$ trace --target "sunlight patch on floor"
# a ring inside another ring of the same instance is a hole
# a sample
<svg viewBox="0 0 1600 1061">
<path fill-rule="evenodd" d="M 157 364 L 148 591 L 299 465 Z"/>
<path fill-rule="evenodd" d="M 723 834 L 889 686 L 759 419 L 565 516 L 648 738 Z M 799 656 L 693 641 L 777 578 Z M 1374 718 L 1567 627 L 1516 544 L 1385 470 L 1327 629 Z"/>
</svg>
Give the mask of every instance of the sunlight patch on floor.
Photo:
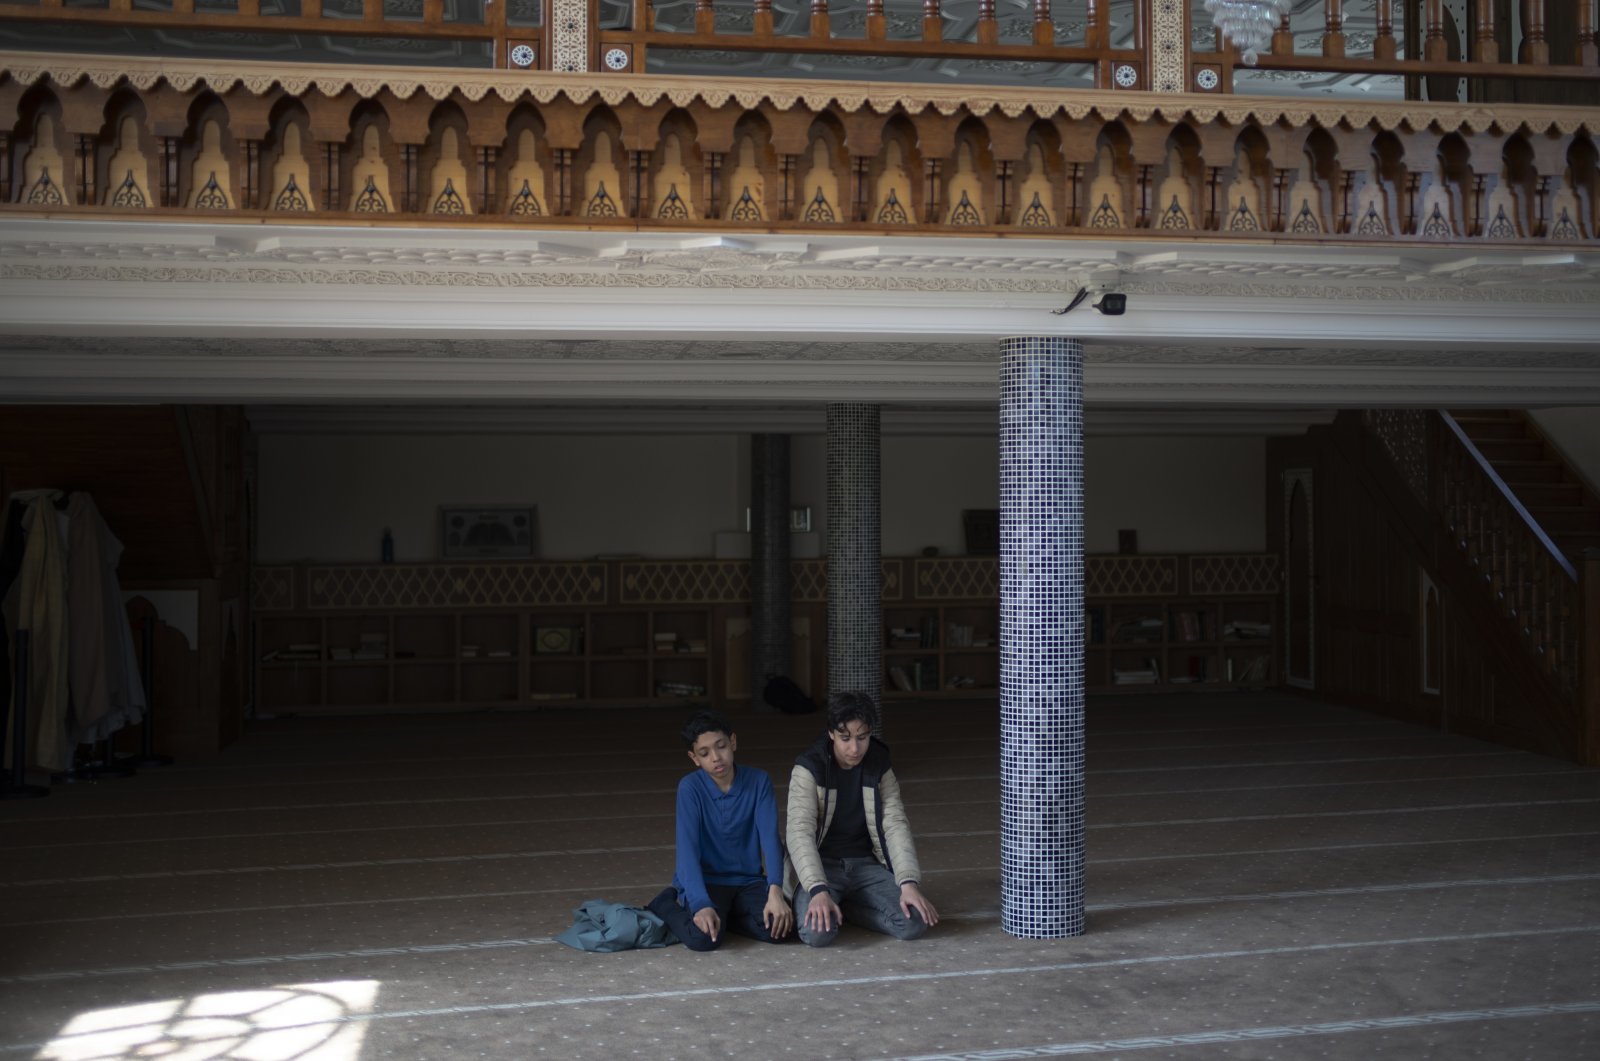
<svg viewBox="0 0 1600 1061">
<path fill-rule="evenodd" d="M 206 994 L 86 1012 L 75 1017 L 36 1056 L 37 1061 L 129 1061 L 158 1058 L 169 1061 L 354 1061 L 358 1058 L 367 1023 L 353 1018 L 371 1014 L 381 982 L 357 980 L 277 986 L 259 989 Z"/>
</svg>

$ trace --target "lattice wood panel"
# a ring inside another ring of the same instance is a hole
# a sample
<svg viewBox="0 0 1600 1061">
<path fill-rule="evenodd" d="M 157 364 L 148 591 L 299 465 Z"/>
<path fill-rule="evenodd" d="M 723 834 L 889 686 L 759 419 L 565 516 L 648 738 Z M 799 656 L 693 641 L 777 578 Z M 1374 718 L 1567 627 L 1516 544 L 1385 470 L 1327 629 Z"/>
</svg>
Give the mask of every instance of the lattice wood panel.
<svg viewBox="0 0 1600 1061">
<path fill-rule="evenodd" d="M 619 564 L 619 603 L 630 604 L 668 603 L 673 604 L 711 604 L 744 602 L 750 600 L 749 579 L 750 565 L 748 560 L 692 560 L 688 561 L 628 561 Z"/>
<path fill-rule="evenodd" d="M 603 562 L 537 562 L 510 564 L 470 564 L 363 565 L 308 567 L 306 608 L 321 609 L 543 606 L 560 605 L 597 605 L 606 603 L 607 569 Z"/>
<path fill-rule="evenodd" d="M 791 600 L 797 602 L 818 603 L 826 601 L 827 580 L 826 561 L 821 558 L 791 561 Z"/>
<path fill-rule="evenodd" d="M 278 567 L 259 567 L 252 570 L 251 593 L 251 609 L 256 612 L 292 610 L 295 606 L 295 595 L 296 569 L 291 566 Z"/>
<path fill-rule="evenodd" d="M 913 596 L 919 600 L 996 599 L 999 594 L 999 559 L 992 557 L 953 557 L 949 558 L 922 558 L 914 560 L 914 577 Z"/>
<path fill-rule="evenodd" d="M 1093 598 L 1108 597 L 1151 597 L 1170 596 L 1177 593 L 1177 558 L 1173 556 L 1139 556 L 1110 555 L 1085 557 L 1085 596 Z"/>
<path fill-rule="evenodd" d="M 1189 576 L 1190 592 L 1196 595 L 1274 595 L 1281 589 L 1281 566 L 1277 554 L 1197 555 L 1189 559 Z"/>
</svg>

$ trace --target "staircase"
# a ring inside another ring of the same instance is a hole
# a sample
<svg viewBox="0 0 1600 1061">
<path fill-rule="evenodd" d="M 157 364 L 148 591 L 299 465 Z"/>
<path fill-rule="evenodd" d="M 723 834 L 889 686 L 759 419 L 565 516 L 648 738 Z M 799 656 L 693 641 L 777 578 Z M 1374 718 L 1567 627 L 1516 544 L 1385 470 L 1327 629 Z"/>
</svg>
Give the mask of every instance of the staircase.
<svg viewBox="0 0 1600 1061">
<path fill-rule="evenodd" d="M 1463 410 L 1450 413 L 1530 516 L 1568 560 L 1576 566 L 1586 548 L 1600 548 L 1600 499 L 1547 441 L 1526 414 L 1518 410 Z"/>
</svg>

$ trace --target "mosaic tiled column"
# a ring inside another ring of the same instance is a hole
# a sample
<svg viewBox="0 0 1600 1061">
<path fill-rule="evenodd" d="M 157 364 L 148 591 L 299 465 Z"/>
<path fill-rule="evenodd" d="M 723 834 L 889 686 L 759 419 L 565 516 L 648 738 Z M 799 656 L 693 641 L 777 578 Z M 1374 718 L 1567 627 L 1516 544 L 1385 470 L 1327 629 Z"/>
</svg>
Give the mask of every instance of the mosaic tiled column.
<svg viewBox="0 0 1600 1061">
<path fill-rule="evenodd" d="M 762 692 L 769 676 L 787 675 L 790 667 L 790 536 L 789 521 L 790 476 L 790 441 L 787 435 L 754 434 L 751 439 L 751 540 L 752 646 L 751 673 L 752 703 L 759 708 L 763 705 Z"/>
<path fill-rule="evenodd" d="M 866 404 L 836 403 L 827 405 L 827 486 L 828 508 L 827 548 L 828 692 L 862 691 L 880 700 L 882 673 L 880 475 L 880 407 Z"/>
<path fill-rule="evenodd" d="M 1002 866 L 1002 928 L 1023 938 L 1063 938 L 1084 931 L 1083 622 L 1084 539 L 1082 406 L 1083 345 L 1075 339 L 1026 337 L 1002 341 L 1000 425 L 1000 659 Z"/>
</svg>

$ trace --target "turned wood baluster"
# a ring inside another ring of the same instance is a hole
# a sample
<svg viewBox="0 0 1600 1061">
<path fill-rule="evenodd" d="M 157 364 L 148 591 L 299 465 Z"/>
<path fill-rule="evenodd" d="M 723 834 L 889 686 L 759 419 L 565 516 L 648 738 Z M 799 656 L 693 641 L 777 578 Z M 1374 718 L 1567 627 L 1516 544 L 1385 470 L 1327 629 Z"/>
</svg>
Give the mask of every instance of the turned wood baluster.
<svg viewBox="0 0 1600 1061">
<path fill-rule="evenodd" d="M 80 133 L 77 137 L 76 165 L 77 201 L 78 205 L 95 205 L 97 195 L 95 169 L 96 171 L 94 137 Z"/>
<path fill-rule="evenodd" d="M 341 209 L 339 205 L 342 201 L 340 184 L 341 170 L 341 145 L 336 142 L 327 142 L 322 145 L 323 172 L 322 177 L 322 210 L 329 211 Z"/>
<path fill-rule="evenodd" d="M 753 16 L 753 33 L 758 36 L 770 36 L 773 31 L 773 25 L 774 19 L 772 7 L 772 0 L 755 0 Z M 869 15 L 869 25 L 871 20 Z"/>
<path fill-rule="evenodd" d="M 265 196 L 260 187 L 261 177 L 260 140 L 243 140 L 242 179 L 238 206 L 243 209 L 258 209 L 262 207 Z"/>
<path fill-rule="evenodd" d="M 1106 28 L 1104 22 L 1104 0 L 1085 0 L 1085 46 L 1089 48 L 1101 48 L 1105 47 Z"/>
<path fill-rule="evenodd" d="M 181 189 L 179 174 L 179 165 L 181 149 L 181 139 L 177 137 L 165 136 L 161 138 L 160 151 L 161 185 L 160 196 L 161 206 L 174 207 L 181 205 L 180 199 Z"/>
<path fill-rule="evenodd" d="M 975 36 L 975 43 L 982 45 L 990 45 L 998 43 L 998 23 L 996 19 L 996 9 L 995 0 L 978 0 L 978 19 Z"/>
<path fill-rule="evenodd" d="M 1523 0 L 1520 10 L 1523 40 L 1519 49 L 1518 63 L 1531 65 L 1547 65 L 1550 61 L 1550 50 L 1546 35 L 1545 0 Z"/>
<path fill-rule="evenodd" d="M 1323 57 L 1343 57 L 1345 53 L 1345 36 L 1343 32 L 1343 0 L 1325 0 L 1325 33 L 1323 41 Z"/>
<path fill-rule="evenodd" d="M 1051 0 L 1034 0 L 1033 42 L 1037 45 L 1043 45 L 1048 46 L 1054 44 L 1054 28 L 1051 12 Z"/>
<path fill-rule="evenodd" d="M 941 42 L 943 24 L 941 14 L 941 0 L 924 0 L 923 7 L 923 41 L 928 42 Z"/>
<path fill-rule="evenodd" d="M 1396 58 L 1398 53 L 1397 42 L 1394 35 L 1393 12 L 1393 0 L 1376 0 L 1376 35 L 1373 46 L 1375 59 L 1387 60 Z"/>
<path fill-rule="evenodd" d="M 1476 26 L 1470 54 L 1471 60 L 1475 62 L 1495 62 L 1499 60 L 1498 44 L 1494 35 L 1494 0 L 1476 0 Z"/>
<path fill-rule="evenodd" d="M 1282 16 L 1278 27 L 1274 32 L 1271 45 L 1271 54 L 1278 55 L 1293 55 L 1295 50 L 1290 14 L 1286 11 Z"/>
<path fill-rule="evenodd" d="M 1448 61 L 1448 43 L 1444 30 L 1444 13 L 1443 0 L 1426 0 L 1426 34 L 1424 44 L 1424 58 L 1429 61 Z"/>
<path fill-rule="evenodd" d="M 1576 61 L 1579 66 L 1594 67 L 1600 64 L 1600 45 L 1597 45 L 1596 32 L 1595 0 L 1579 0 L 1578 11 Z"/>
<path fill-rule="evenodd" d="M 716 16 L 714 6 L 714 0 L 696 0 L 695 9 L 695 28 L 697 33 L 709 34 L 715 32 Z"/>
<path fill-rule="evenodd" d="M 498 172 L 498 149 L 491 146 L 477 148 L 477 163 L 479 174 L 478 202 L 477 209 L 480 214 L 497 212 L 499 200 L 497 176 Z"/>
<path fill-rule="evenodd" d="M 810 32 L 812 37 L 825 39 L 831 36 L 830 25 L 830 18 L 828 6 L 828 0 L 811 0 Z"/>
<path fill-rule="evenodd" d="M 883 40 L 886 36 L 886 19 L 883 0 L 868 0 L 865 31 L 867 40 Z"/>
</svg>

